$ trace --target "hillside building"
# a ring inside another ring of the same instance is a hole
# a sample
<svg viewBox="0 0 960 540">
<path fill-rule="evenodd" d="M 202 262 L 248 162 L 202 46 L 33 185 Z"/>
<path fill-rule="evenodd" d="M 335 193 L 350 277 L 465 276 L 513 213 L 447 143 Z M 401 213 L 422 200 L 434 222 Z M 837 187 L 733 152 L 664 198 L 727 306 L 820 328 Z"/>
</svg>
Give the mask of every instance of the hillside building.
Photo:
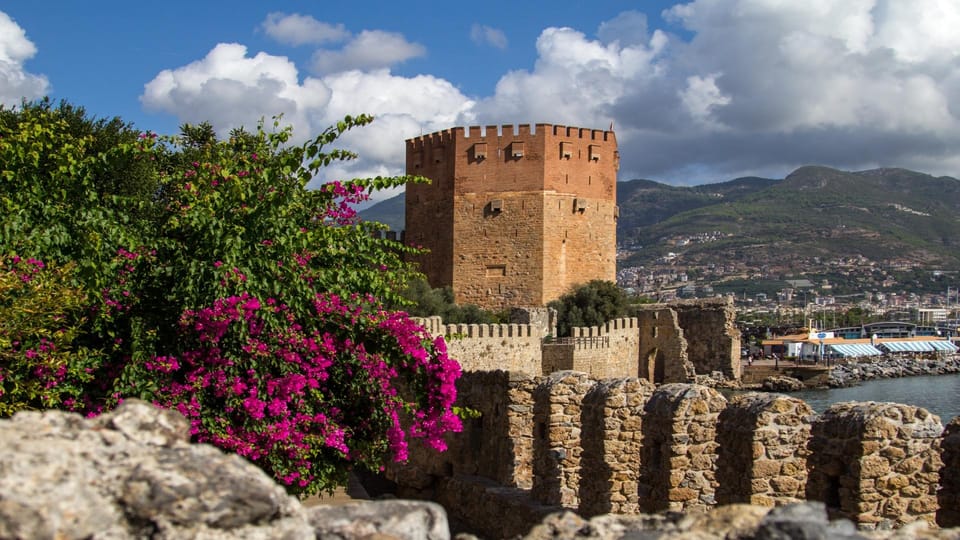
<svg viewBox="0 0 960 540">
<path fill-rule="evenodd" d="M 595 279 L 616 280 L 616 176 L 619 158 L 614 132 L 546 124 L 524 124 L 450 129 L 406 140 L 406 173 L 430 178 L 431 184 L 413 184 L 406 186 L 406 242 L 430 250 L 416 259 L 432 287 L 452 286 L 456 303 L 472 303 L 491 310 L 517 306 L 542 306 L 575 286 Z"/>
</svg>

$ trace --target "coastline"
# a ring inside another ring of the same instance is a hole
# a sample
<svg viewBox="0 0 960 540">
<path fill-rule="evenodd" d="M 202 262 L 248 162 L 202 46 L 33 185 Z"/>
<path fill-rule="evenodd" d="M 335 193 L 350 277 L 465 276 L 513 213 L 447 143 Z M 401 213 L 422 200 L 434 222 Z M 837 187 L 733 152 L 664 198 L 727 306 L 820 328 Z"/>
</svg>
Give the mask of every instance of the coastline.
<svg viewBox="0 0 960 540">
<path fill-rule="evenodd" d="M 960 355 L 953 354 L 940 358 L 922 358 L 918 359 L 901 357 L 883 358 L 839 364 L 831 368 L 826 387 L 831 388 L 844 388 L 858 385 L 862 382 L 873 380 L 918 376 L 943 375 L 960 373 Z"/>
</svg>

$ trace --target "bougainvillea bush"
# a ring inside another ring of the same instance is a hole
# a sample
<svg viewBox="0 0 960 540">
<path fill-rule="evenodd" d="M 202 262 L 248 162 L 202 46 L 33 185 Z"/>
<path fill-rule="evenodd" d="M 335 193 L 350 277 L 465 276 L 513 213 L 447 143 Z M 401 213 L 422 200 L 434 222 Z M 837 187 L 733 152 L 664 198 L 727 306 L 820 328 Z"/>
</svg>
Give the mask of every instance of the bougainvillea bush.
<svg viewBox="0 0 960 540">
<path fill-rule="evenodd" d="M 177 355 L 155 357 L 144 364 L 160 387 L 156 397 L 162 405 L 175 408 L 190 419 L 194 438 L 237 453 L 268 470 L 293 491 L 309 491 L 313 485 L 344 481 L 344 461 L 378 467 L 384 454 L 405 460 L 409 438 L 420 438 L 435 449 L 444 449 L 442 434 L 459 428 L 459 419 L 449 411 L 455 395 L 454 383 L 460 366 L 446 356 L 443 340 L 433 340 L 401 313 L 383 311 L 371 298 L 343 299 L 333 294 L 316 295 L 312 320 L 302 325 L 284 304 L 271 298 L 263 302 L 252 296 L 243 294 L 218 300 L 211 307 L 185 311 L 179 325 L 184 335 L 191 337 L 192 346 Z M 401 386 L 424 399 L 411 404 L 401 393 Z M 407 411 L 414 412 L 408 425 L 400 422 Z M 270 324 L 276 317 L 286 322 L 281 325 Z"/>
<path fill-rule="evenodd" d="M 460 427 L 451 410 L 460 366 L 447 356 L 442 340 L 434 340 L 404 314 L 382 309 L 403 300 L 399 292 L 414 273 L 403 257 L 408 248 L 379 234 L 383 226 L 358 221 L 352 208 L 373 190 L 400 185 L 412 178 L 380 178 L 327 183 L 316 189 L 306 188 L 330 162 L 354 157 L 349 151 L 329 148 L 344 131 L 367 124 L 370 117 L 349 117 L 303 145 L 289 144 L 290 129 L 234 131 L 228 140 L 217 140 L 210 129 L 183 127 L 183 137 L 161 138 L 148 134 L 122 144 L 111 154 L 149 164 L 158 179 L 153 194 L 132 201 L 113 196 L 115 215 L 102 221 L 103 233 L 75 239 L 87 245 L 70 253 L 89 253 L 75 282 L 88 294 L 89 318 L 76 342 L 96 352 L 94 364 L 86 363 L 83 372 L 91 376 L 79 406 L 93 415 L 131 395 L 182 411 L 190 420 L 194 438 L 246 456 L 297 493 L 313 493 L 343 483 L 351 466 L 379 467 L 386 459 L 404 459 L 411 439 L 442 449 L 442 434 Z M 36 249 L 39 257 L 44 248 L 12 234 L 0 239 L 0 248 Z M 131 230 L 124 208 L 136 208 L 140 224 Z M 76 204 L 87 205 L 93 196 L 75 198 Z"/>
</svg>

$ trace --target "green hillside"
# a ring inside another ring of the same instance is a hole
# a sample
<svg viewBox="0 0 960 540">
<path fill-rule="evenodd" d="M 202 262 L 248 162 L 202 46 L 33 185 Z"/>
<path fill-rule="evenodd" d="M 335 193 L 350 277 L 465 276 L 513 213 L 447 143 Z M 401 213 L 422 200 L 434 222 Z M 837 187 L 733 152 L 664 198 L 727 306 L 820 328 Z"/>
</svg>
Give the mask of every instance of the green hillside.
<svg viewBox="0 0 960 540">
<path fill-rule="evenodd" d="M 634 180 L 617 183 L 617 200 L 621 210 L 620 219 L 617 226 L 619 239 L 626 240 L 642 236 L 643 228 L 651 226 L 666 220 L 680 213 L 708 206 L 736 201 L 755 192 L 769 187 L 775 184 L 777 180 L 752 177 L 745 177 L 726 182 L 690 187 L 672 186 L 649 180 Z"/>
<path fill-rule="evenodd" d="M 697 260 L 733 258 L 761 263 L 799 253 L 807 257 L 862 255 L 873 260 L 897 258 L 930 266 L 957 265 L 960 245 L 960 181 L 949 177 L 937 177 L 901 169 L 881 169 L 852 173 L 821 167 L 802 167 L 781 181 L 732 201 L 725 201 L 678 213 L 654 225 L 635 230 L 633 238 L 643 246 L 658 246 L 660 251 L 672 250 L 679 240 L 702 233 L 719 232 L 721 237 L 714 241 L 685 245 L 685 256 Z M 634 257 L 636 262 L 656 255 L 657 248 Z M 632 210 L 621 205 L 621 215 Z"/>
</svg>

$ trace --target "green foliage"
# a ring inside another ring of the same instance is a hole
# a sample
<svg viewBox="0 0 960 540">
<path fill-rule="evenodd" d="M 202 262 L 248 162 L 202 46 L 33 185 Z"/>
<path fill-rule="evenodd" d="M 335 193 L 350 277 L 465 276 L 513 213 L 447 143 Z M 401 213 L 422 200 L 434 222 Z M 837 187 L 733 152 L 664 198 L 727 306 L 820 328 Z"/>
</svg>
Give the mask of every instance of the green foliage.
<svg viewBox="0 0 960 540">
<path fill-rule="evenodd" d="M 78 408 L 82 403 L 84 385 L 92 379 L 88 370 L 95 364 L 96 352 L 75 345 L 75 340 L 84 319 L 85 295 L 77 288 L 69 285 L 73 268 L 69 266 L 52 268 L 35 259 L 22 260 L 19 256 L 0 259 L 0 375 L 0 417 L 7 417 L 20 410 L 58 407 Z"/>
<path fill-rule="evenodd" d="M 472 304 L 459 305 L 454 302 L 453 293 L 451 287 L 437 288 L 431 288 L 425 279 L 415 278 L 408 282 L 403 294 L 404 298 L 408 300 L 408 305 L 403 307 L 411 316 L 420 317 L 440 316 L 446 324 L 486 324 L 500 322 L 503 317 Z"/>
<path fill-rule="evenodd" d="M 25 103 L 18 109 L 0 109 L 0 210 L 5 215 L 0 230 L 0 247 L 3 253 L 39 258 L 47 262 L 76 263 L 78 278 L 86 281 L 89 290 L 99 290 L 99 267 L 112 257 L 118 246 L 133 243 L 149 216 L 149 201 L 156 188 L 156 176 L 152 165 L 130 149 L 139 141 L 137 133 L 117 119 L 106 121 L 86 120 L 83 109 L 62 104 L 56 109 L 46 100 L 33 104 Z"/>
<path fill-rule="evenodd" d="M 625 315 L 628 305 L 627 295 L 615 283 L 602 280 L 593 280 L 574 289 L 557 300 L 550 302 L 548 306 L 557 310 L 558 318 L 557 328 L 558 336 L 563 337 L 569 336 L 573 327 L 585 327 L 602 325 L 608 321 Z"/>
</svg>

